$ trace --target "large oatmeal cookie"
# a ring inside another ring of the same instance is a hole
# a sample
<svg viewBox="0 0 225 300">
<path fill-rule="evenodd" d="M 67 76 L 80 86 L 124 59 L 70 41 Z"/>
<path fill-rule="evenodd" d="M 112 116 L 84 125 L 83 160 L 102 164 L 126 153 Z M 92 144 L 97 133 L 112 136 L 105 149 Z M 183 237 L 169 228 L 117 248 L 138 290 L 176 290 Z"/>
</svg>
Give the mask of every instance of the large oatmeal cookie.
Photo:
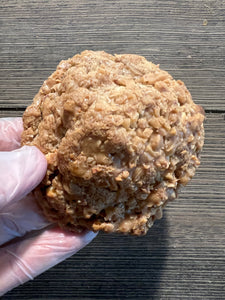
<svg viewBox="0 0 225 300">
<path fill-rule="evenodd" d="M 160 218 L 165 203 L 176 198 L 179 187 L 186 184 L 194 174 L 199 162 L 199 154 L 202 148 L 204 132 L 203 128 L 204 110 L 193 102 L 190 94 L 182 81 L 176 81 L 167 72 L 140 56 L 127 54 L 114 56 L 103 52 L 85 51 L 65 61 L 61 61 L 56 70 L 43 84 L 31 105 L 26 110 L 23 117 L 24 127 L 22 138 L 22 145 L 36 145 L 46 156 L 49 165 L 46 176 L 36 191 L 37 199 L 45 214 L 51 221 L 58 222 L 61 227 L 80 232 L 84 227 L 96 231 L 132 233 L 138 235 L 145 234 L 156 218 Z"/>
</svg>

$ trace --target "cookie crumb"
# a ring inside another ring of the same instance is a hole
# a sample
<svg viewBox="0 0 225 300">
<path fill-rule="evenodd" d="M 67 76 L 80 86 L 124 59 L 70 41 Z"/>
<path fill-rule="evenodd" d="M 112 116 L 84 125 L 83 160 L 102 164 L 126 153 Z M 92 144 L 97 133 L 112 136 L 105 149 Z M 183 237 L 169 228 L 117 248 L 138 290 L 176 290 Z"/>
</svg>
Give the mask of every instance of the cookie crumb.
<svg viewBox="0 0 225 300">
<path fill-rule="evenodd" d="M 202 26 L 207 26 L 208 24 L 208 20 L 206 19 L 204 19 L 202 24 L 204 25 Z"/>
</svg>

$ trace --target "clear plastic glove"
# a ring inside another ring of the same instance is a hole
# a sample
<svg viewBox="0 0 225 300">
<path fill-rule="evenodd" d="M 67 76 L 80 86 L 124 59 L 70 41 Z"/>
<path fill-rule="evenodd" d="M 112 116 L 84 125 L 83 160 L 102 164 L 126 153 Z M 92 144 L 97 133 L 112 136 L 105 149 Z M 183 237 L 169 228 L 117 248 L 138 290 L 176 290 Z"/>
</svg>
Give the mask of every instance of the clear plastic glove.
<svg viewBox="0 0 225 300">
<path fill-rule="evenodd" d="M 21 118 L 6 118 L 0 120 L 0 225 L 0 296 L 17 286 L 33 278 L 77 252 L 91 241 L 97 235 L 92 232 L 86 232 L 82 234 L 76 234 L 64 231 L 53 225 L 49 226 L 49 222 L 45 219 L 34 200 L 32 193 L 30 193 L 40 182 L 43 178 L 46 171 L 47 165 L 44 155 L 35 147 L 31 147 L 25 146 L 20 149 L 20 138 L 23 127 Z"/>
</svg>

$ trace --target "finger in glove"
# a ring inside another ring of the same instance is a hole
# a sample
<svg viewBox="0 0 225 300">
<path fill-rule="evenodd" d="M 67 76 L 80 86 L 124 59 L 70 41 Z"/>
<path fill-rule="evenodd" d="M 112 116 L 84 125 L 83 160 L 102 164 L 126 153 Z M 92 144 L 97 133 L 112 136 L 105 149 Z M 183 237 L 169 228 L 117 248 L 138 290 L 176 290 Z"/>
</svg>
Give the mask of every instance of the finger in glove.
<svg viewBox="0 0 225 300">
<path fill-rule="evenodd" d="M 96 235 L 96 234 L 90 231 L 82 235 L 76 235 L 73 233 L 63 231 L 58 228 L 52 228 L 42 232 L 37 236 L 7 246 L 0 249 L 0 258 L 1 256 L 0 265 L 0 295 L 2 295 L 13 288 L 30 280 L 55 265 L 69 257 L 88 244 Z"/>
<path fill-rule="evenodd" d="M 23 125 L 22 118 L 1 118 L 0 121 L 0 151 L 9 151 L 14 150 L 20 147 L 21 134 L 23 130 Z"/>
</svg>

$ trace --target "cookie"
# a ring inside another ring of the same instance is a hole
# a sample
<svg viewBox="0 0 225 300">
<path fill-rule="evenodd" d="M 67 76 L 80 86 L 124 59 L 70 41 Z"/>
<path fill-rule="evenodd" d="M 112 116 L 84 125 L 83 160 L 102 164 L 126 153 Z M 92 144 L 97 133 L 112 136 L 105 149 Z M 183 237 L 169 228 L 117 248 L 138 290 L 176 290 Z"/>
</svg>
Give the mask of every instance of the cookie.
<svg viewBox="0 0 225 300">
<path fill-rule="evenodd" d="M 171 75 L 143 57 L 136 55 L 126 54 L 113 56 L 102 51 L 85 51 L 69 59 L 60 62 L 56 70 L 43 84 L 33 101 L 23 114 L 24 130 L 22 137 L 22 145 L 35 145 L 45 154 L 48 164 L 46 176 L 35 192 L 38 203 L 49 220 L 57 223 L 62 227 L 78 233 L 85 228 L 95 231 L 116 232 L 138 235 L 144 235 L 156 219 L 161 217 L 162 209 L 167 202 L 175 199 L 181 186 L 186 185 L 193 176 L 197 167 L 200 163 L 199 158 L 204 139 L 204 110 L 194 103 L 190 94 L 182 81 L 173 79 Z"/>
</svg>

